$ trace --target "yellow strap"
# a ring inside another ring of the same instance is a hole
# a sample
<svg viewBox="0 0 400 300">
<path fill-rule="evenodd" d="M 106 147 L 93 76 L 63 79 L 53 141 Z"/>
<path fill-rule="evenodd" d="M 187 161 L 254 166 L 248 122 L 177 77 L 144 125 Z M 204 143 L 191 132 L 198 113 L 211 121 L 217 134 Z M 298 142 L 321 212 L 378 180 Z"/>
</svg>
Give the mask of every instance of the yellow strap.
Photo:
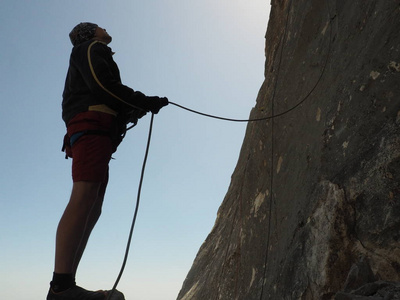
<svg viewBox="0 0 400 300">
<path fill-rule="evenodd" d="M 99 41 L 95 40 L 89 45 L 87 54 L 88 56 L 88 60 L 90 69 L 93 77 L 99 86 L 105 91 L 113 97 L 118 100 L 129 106 L 133 107 L 134 108 L 141 109 L 137 107 L 126 101 L 125 101 L 104 87 L 98 78 L 94 70 L 91 60 L 91 54 L 90 52 L 93 45 Z"/>
<path fill-rule="evenodd" d="M 113 115 L 113 116 L 117 116 L 118 114 L 118 113 L 110 108 L 106 105 L 105 104 L 101 104 L 99 105 L 95 105 L 89 106 L 88 111 L 97 111 Z"/>
</svg>

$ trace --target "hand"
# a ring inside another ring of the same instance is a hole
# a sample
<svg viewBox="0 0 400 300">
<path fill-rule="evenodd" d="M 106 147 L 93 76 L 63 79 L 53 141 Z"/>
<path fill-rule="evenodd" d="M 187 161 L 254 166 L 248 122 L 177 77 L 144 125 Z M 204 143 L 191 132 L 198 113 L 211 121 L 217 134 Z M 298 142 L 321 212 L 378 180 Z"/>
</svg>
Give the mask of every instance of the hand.
<svg viewBox="0 0 400 300">
<path fill-rule="evenodd" d="M 144 110 L 137 110 L 136 115 L 137 118 L 139 119 L 146 115 L 148 113 Z"/>
<path fill-rule="evenodd" d="M 139 119 L 146 115 L 148 111 L 147 111 L 143 109 L 136 108 L 134 109 L 133 109 L 127 113 L 128 119 L 130 118 L 134 118 Z"/>
<path fill-rule="evenodd" d="M 164 97 L 159 97 L 155 96 L 153 97 L 148 97 L 151 102 L 149 103 L 149 107 L 150 111 L 154 114 L 157 114 L 161 108 L 169 104 L 168 98 Z"/>
<path fill-rule="evenodd" d="M 139 119 L 146 115 L 147 112 L 144 110 L 135 109 L 131 111 L 127 114 L 126 124 L 131 123 L 133 123 L 135 125 L 137 124 L 138 120 Z"/>
</svg>

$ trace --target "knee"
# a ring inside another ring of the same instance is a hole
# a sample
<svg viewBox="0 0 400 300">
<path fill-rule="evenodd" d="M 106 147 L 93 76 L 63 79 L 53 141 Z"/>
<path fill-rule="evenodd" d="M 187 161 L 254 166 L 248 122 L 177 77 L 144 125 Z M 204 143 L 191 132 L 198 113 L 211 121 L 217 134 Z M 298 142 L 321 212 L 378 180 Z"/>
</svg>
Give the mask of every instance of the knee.
<svg viewBox="0 0 400 300">
<path fill-rule="evenodd" d="M 99 201 L 99 194 L 101 183 L 89 182 L 74 182 L 70 200 L 70 205 L 74 206 L 78 209 L 88 211 L 95 209 L 101 212 L 102 201 Z"/>
</svg>

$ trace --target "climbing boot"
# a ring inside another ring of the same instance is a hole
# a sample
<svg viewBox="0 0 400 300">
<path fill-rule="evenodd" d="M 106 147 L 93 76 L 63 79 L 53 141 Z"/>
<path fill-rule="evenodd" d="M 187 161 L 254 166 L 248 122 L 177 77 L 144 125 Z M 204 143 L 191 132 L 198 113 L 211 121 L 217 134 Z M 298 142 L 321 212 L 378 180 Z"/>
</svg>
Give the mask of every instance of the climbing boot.
<svg viewBox="0 0 400 300">
<path fill-rule="evenodd" d="M 49 291 L 46 300 L 125 300 L 124 295 L 120 292 L 116 290 L 112 293 L 111 299 L 107 299 L 108 294 L 112 291 L 101 291 L 103 290 L 95 291 L 89 291 L 75 285 L 75 286 L 65 291 L 59 293 L 55 293 L 51 288 Z"/>
</svg>

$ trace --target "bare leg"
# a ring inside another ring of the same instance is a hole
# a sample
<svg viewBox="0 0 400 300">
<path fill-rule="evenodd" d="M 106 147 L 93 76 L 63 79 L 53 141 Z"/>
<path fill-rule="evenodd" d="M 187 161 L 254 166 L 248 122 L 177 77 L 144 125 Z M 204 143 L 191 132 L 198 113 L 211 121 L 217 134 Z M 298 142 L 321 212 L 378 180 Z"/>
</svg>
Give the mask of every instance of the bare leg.
<svg viewBox="0 0 400 300">
<path fill-rule="evenodd" d="M 70 200 L 66 208 L 58 226 L 56 238 L 55 273 L 70 273 L 74 274 L 83 252 L 90 234 L 100 215 L 105 189 L 100 182 L 90 182 L 81 181 L 74 182 Z"/>
<path fill-rule="evenodd" d="M 91 233 L 97 222 L 101 214 L 103 202 L 107 185 L 107 182 L 101 185 L 99 190 L 97 199 L 92 209 L 88 218 L 83 236 L 75 257 L 73 267 L 73 273 L 75 277 L 75 275 L 79 264 L 85 249 Z"/>
</svg>

